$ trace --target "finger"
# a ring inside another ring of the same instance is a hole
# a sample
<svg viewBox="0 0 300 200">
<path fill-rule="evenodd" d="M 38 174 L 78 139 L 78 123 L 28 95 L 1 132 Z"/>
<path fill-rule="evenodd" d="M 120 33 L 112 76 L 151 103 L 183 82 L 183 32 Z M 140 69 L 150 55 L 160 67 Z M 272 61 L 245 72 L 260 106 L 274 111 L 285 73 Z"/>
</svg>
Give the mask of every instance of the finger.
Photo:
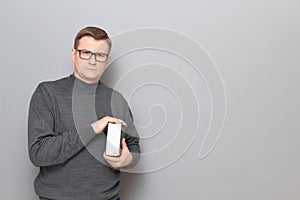
<svg viewBox="0 0 300 200">
<path fill-rule="evenodd" d="M 122 147 L 122 150 L 125 151 L 129 151 L 128 147 L 127 146 L 125 138 L 123 138 L 121 143 Z"/>
<path fill-rule="evenodd" d="M 108 121 L 109 122 L 121 124 L 126 127 L 127 127 L 127 125 L 123 120 L 111 117 L 110 117 Z"/>
<path fill-rule="evenodd" d="M 111 162 L 116 163 L 120 162 L 120 158 L 119 157 L 115 157 L 109 156 L 104 153 L 103 156 L 107 162 L 108 161 Z"/>
<path fill-rule="evenodd" d="M 116 167 L 120 166 L 120 162 L 116 162 L 111 160 L 106 159 L 107 158 L 109 158 L 109 156 L 105 156 L 107 157 L 105 158 L 106 162 L 111 166 L 114 168 L 118 168 Z"/>
<path fill-rule="evenodd" d="M 126 127 L 127 127 L 127 125 L 124 121 L 120 119 L 114 118 L 114 122 L 117 123 L 121 124 Z"/>
<path fill-rule="evenodd" d="M 108 161 L 107 162 L 108 164 L 114 168 L 115 168 L 120 164 L 112 162 Z"/>
<path fill-rule="evenodd" d="M 119 120 L 115 118 L 110 117 L 107 122 L 110 123 L 119 123 Z"/>
<path fill-rule="evenodd" d="M 120 122 L 123 126 L 127 127 L 127 125 L 123 120 L 119 119 L 119 124 Z"/>
</svg>

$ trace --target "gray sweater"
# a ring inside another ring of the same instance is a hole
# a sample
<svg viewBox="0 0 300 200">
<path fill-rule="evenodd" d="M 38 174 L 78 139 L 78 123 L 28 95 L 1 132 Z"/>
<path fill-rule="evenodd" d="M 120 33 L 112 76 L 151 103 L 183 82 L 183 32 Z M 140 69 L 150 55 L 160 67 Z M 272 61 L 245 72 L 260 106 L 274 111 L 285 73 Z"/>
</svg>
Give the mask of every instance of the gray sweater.
<svg viewBox="0 0 300 200">
<path fill-rule="evenodd" d="M 103 153 L 105 148 L 106 136 L 104 133 L 96 135 L 93 130 L 90 124 L 105 116 L 113 116 L 122 119 L 127 123 L 128 127 L 122 129 L 122 135 L 125 137 L 128 148 L 133 155 L 133 160 L 129 167 L 134 165 L 138 162 L 140 152 L 138 135 L 133 123 L 133 118 L 127 103 L 121 94 L 111 88 L 100 82 L 97 84 L 87 84 L 74 77 L 74 74 L 62 79 L 50 82 L 44 82 L 39 84 L 32 96 L 30 104 L 28 120 L 28 141 L 29 155 L 32 162 L 35 166 L 40 167 L 40 171 L 34 182 L 35 191 L 41 197 L 50 199 L 65 200 L 100 200 L 117 199 L 120 188 L 120 171 L 109 166 L 103 158 Z"/>
</svg>

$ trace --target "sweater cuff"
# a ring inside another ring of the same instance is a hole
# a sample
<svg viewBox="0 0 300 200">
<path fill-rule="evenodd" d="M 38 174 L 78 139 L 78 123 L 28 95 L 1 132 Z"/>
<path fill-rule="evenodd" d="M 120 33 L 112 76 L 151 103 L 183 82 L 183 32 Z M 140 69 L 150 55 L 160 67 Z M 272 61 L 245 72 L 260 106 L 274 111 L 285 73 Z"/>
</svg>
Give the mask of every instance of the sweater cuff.
<svg viewBox="0 0 300 200">
<path fill-rule="evenodd" d="M 87 145 L 96 135 L 91 125 L 87 125 L 89 126 L 82 127 L 81 129 L 77 130 L 78 132 L 78 134 L 81 140 L 84 145 L 84 146 L 88 146 Z"/>
</svg>

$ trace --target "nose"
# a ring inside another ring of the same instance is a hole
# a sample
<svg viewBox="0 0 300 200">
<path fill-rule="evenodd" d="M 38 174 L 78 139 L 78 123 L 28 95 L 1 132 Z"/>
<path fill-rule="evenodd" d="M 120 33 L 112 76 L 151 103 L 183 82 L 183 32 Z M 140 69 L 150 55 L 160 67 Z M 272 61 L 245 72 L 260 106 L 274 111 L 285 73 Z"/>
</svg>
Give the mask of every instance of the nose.
<svg viewBox="0 0 300 200">
<path fill-rule="evenodd" d="M 92 55 L 90 59 L 89 60 L 89 64 L 94 65 L 96 65 L 96 60 L 95 55 Z"/>
</svg>

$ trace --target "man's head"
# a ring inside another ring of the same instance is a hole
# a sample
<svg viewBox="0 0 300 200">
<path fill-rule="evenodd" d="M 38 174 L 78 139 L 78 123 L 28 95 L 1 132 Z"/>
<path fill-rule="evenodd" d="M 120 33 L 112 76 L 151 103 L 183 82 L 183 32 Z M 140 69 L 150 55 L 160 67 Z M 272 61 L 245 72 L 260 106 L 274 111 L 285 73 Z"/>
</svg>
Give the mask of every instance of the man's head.
<svg viewBox="0 0 300 200">
<path fill-rule="evenodd" d="M 110 59 L 109 55 L 111 48 L 112 44 L 110 39 L 107 33 L 103 30 L 97 27 L 87 27 L 80 30 L 77 34 L 74 41 L 74 46 L 72 50 L 72 55 L 71 55 L 74 65 L 74 75 L 78 78 L 87 83 L 95 83 L 99 81 L 103 73 L 107 67 Z"/>
</svg>

